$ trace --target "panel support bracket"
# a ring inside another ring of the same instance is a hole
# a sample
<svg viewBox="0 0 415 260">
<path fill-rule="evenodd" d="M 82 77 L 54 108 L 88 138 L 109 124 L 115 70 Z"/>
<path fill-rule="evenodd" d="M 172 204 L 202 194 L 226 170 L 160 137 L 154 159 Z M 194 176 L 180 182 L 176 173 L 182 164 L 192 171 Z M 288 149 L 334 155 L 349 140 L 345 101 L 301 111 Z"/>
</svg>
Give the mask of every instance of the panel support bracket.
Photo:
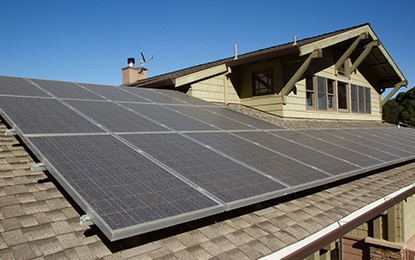
<svg viewBox="0 0 415 260">
<path fill-rule="evenodd" d="M 93 222 L 89 215 L 85 215 L 87 214 L 83 215 L 80 218 L 80 224 L 84 227 L 90 226 L 93 225 Z"/>
<path fill-rule="evenodd" d="M 282 97 L 282 102 L 285 106 L 286 102 L 286 95 L 287 95 L 292 91 L 295 86 L 295 84 L 303 75 L 307 69 L 310 65 L 312 60 L 315 58 L 320 58 L 323 56 L 322 51 L 321 49 L 316 49 L 311 53 L 294 74 L 285 85 L 281 91 L 280 90 L 281 99 Z"/>
<path fill-rule="evenodd" d="M 17 134 L 16 130 L 14 128 L 12 129 L 7 129 L 5 133 L 5 136 L 16 136 Z"/>
<path fill-rule="evenodd" d="M 37 164 L 33 164 L 31 167 L 31 171 L 37 172 L 46 171 L 46 168 L 44 164 L 42 163 L 35 163 Z"/>
<path fill-rule="evenodd" d="M 378 40 L 374 40 L 366 45 L 364 50 L 351 66 L 349 70 L 351 75 L 357 68 L 369 54 L 371 52 L 372 48 L 380 45 L 380 41 Z"/>
</svg>

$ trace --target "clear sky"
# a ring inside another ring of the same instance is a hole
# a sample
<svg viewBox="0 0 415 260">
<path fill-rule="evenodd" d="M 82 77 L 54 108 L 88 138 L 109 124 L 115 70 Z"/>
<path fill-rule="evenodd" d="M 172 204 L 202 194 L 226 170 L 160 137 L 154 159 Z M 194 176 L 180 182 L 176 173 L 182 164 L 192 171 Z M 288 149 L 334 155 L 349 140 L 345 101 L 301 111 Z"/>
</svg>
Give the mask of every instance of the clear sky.
<svg viewBox="0 0 415 260">
<path fill-rule="evenodd" d="M 232 56 L 234 43 L 238 44 L 239 54 L 286 43 L 292 41 L 294 35 L 301 39 L 318 35 L 370 22 L 373 29 L 402 72 L 409 81 L 408 89 L 415 85 L 415 53 L 414 49 L 415 37 L 415 0 L 368 0 L 328 1 L 226 0 L 193 1 L 129 0 L 118 1 L 100 0 L 44 0 L 40 1 L 0 0 L 0 75 L 116 85 L 121 85 L 121 68 L 127 66 L 127 57 L 134 57 L 138 65 L 141 51 L 149 58 L 152 54 L 155 58 L 145 66 L 149 69 L 149 77 Z"/>
</svg>

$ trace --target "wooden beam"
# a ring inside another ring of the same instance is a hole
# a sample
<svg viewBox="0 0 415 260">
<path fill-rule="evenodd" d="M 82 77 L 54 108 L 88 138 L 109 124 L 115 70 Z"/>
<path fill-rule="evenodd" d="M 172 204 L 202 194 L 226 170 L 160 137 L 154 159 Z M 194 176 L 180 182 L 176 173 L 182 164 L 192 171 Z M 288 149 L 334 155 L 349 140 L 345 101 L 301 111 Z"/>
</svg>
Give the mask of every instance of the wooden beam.
<svg viewBox="0 0 415 260">
<path fill-rule="evenodd" d="M 189 84 L 208 78 L 221 74 L 226 73 L 228 72 L 227 67 L 224 63 L 220 65 L 216 66 L 199 71 L 192 73 L 176 78 L 176 85 L 174 86 L 178 87 L 184 85 Z"/>
<path fill-rule="evenodd" d="M 337 71 L 339 68 L 350 56 L 356 48 L 361 40 L 366 39 L 368 39 L 368 33 L 361 33 L 349 47 L 343 54 L 335 64 L 335 72 L 337 75 Z"/>
<path fill-rule="evenodd" d="M 307 69 L 311 63 L 312 59 L 317 58 L 321 58 L 323 54 L 321 49 L 317 49 L 312 52 L 302 64 L 300 67 L 289 80 L 285 85 L 280 92 L 283 104 L 286 104 L 286 98 L 285 96 L 289 94 L 294 87 L 296 82 L 298 81 Z"/>
<path fill-rule="evenodd" d="M 402 81 L 394 85 L 394 89 L 381 101 L 381 107 L 383 107 L 392 96 L 403 86 L 407 86 L 408 85 L 408 81 L 407 80 L 403 80 L 405 81 Z"/>
<path fill-rule="evenodd" d="M 375 40 L 366 45 L 364 50 L 351 66 L 349 70 L 351 75 L 357 68 L 363 61 L 365 59 L 372 49 L 372 48 L 380 45 L 380 41 L 379 40 Z"/>
</svg>

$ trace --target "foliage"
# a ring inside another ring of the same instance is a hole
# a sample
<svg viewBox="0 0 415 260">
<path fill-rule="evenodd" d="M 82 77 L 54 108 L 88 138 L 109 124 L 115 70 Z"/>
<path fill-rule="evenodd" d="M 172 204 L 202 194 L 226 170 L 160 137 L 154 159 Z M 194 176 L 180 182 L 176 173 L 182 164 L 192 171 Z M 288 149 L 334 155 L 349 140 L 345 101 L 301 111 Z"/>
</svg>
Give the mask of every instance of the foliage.
<svg viewBox="0 0 415 260">
<path fill-rule="evenodd" d="M 406 92 L 402 92 L 397 95 L 395 99 L 389 100 L 383 107 L 383 120 L 390 123 L 397 124 L 400 122 L 414 126 L 415 126 L 415 87 Z"/>
</svg>

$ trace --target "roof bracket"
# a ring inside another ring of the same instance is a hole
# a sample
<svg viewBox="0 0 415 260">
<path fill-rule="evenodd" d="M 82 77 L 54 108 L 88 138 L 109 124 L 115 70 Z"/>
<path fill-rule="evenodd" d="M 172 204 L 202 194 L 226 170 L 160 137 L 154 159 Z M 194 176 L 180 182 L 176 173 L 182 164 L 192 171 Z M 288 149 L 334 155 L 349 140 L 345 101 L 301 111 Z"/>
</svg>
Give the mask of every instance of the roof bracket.
<svg viewBox="0 0 415 260">
<path fill-rule="evenodd" d="M 84 227 L 85 227 L 93 225 L 93 222 L 90 216 L 86 214 L 84 216 L 83 214 L 80 218 L 80 224 Z"/>
<path fill-rule="evenodd" d="M 361 40 L 370 38 L 367 32 L 363 33 L 361 33 L 349 47 L 337 61 L 335 64 L 334 68 L 335 70 L 335 74 L 337 74 L 337 71 L 340 67 L 350 56 L 356 48 L 360 42 Z"/>
<path fill-rule="evenodd" d="M 33 164 L 31 167 L 31 171 L 38 172 L 42 171 L 46 171 L 46 168 L 44 164 L 42 163 L 35 163 L 37 164 Z"/>
<path fill-rule="evenodd" d="M 394 85 L 394 89 L 391 91 L 390 92 L 381 102 L 381 106 L 383 107 L 392 96 L 403 86 L 407 86 L 408 85 L 408 81 L 407 80 L 403 80 L 405 81 L 402 81 Z"/>
<path fill-rule="evenodd" d="M 363 51 L 360 55 L 351 66 L 349 70 L 351 74 L 352 73 L 357 69 L 357 68 L 369 54 L 371 52 L 372 48 L 380 45 L 380 41 L 379 40 L 375 40 L 369 43 L 365 46 Z"/>
<path fill-rule="evenodd" d="M 12 129 L 7 129 L 5 133 L 5 136 L 16 136 L 17 134 L 16 130 L 14 128 Z"/>
<path fill-rule="evenodd" d="M 305 72 L 311 63 L 312 60 L 316 58 L 320 58 L 324 55 L 323 54 L 321 49 L 317 49 L 312 52 L 294 74 L 285 85 L 281 91 L 280 90 L 281 99 L 282 97 L 282 102 L 285 106 L 286 102 L 286 98 L 285 96 L 289 94 L 293 89 L 294 88 L 296 83 L 301 77 Z"/>
</svg>

